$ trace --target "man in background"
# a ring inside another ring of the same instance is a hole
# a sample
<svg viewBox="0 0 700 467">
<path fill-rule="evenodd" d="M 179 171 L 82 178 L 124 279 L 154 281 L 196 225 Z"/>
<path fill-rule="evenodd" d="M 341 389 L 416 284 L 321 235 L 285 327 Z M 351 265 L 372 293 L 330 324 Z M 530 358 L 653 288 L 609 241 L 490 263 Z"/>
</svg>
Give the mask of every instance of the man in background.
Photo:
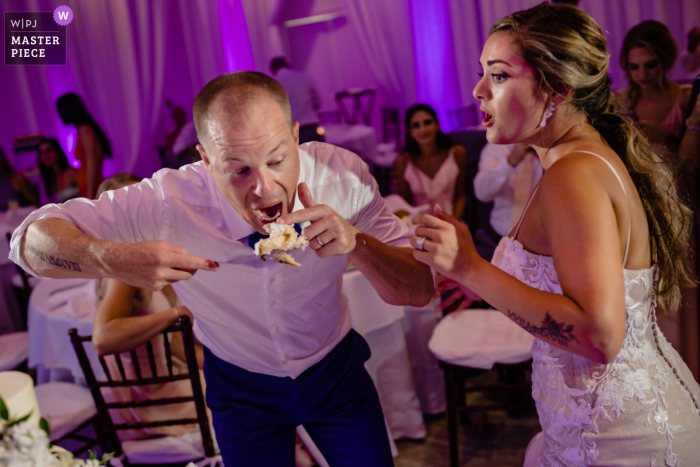
<svg viewBox="0 0 700 467">
<path fill-rule="evenodd" d="M 276 57 L 271 62 L 271 71 L 275 78 L 282 86 L 288 95 L 294 121 L 299 123 L 299 143 L 301 144 L 312 141 L 324 141 L 323 136 L 318 133 L 319 122 L 318 111 L 320 107 L 320 98 L 311 77 L 304 71 L 292 69 L 284 57 Z"/>
</svg>

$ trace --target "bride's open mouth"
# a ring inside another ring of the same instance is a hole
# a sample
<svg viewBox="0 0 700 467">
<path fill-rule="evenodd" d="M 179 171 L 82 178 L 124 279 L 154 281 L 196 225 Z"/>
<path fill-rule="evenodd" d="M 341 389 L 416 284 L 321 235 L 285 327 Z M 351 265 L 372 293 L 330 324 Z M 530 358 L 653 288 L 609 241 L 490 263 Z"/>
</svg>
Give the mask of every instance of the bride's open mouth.
<svg viewBox="0 0 700 467">
<path fill-rule="evenodd" d="M 283 203 L 281 202 L 274 205 L 266 207 L 260 208 L 255 209 L 254 212 L 259 221 L 264 224 L 273 222 L 282 215 Z"/>
</svg>

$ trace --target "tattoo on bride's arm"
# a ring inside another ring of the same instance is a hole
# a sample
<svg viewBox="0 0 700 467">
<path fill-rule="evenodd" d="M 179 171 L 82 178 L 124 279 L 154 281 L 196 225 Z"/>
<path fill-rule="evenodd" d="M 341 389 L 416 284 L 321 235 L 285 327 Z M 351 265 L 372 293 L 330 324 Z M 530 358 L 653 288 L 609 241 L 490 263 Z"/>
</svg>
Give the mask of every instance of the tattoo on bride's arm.
<svg viewBox="0 0 700 467">
<path fill-rule="evenodd" d="M 563 322 L 559 323 L 552 318 L 547 311 L 541 327 L 534 326 L 522 317 L 508 310 L 507 311 L 508 317 L 517 324 L 527 331 L 534 335 L 543 339 L 548 339 L 565 347 L 572 341 L 579 342 L 573 334 L 573 325 L 566 326 Z"/>
<path fill-rule="evenodd" d="M 81 269 L 79 263 L 58 258 L 48 255 L 32 247 L 28 247 L 29 252 L 35 257 L 44 262 L 60 267 L 76 271 L 81 272 Z"/>
</svg>

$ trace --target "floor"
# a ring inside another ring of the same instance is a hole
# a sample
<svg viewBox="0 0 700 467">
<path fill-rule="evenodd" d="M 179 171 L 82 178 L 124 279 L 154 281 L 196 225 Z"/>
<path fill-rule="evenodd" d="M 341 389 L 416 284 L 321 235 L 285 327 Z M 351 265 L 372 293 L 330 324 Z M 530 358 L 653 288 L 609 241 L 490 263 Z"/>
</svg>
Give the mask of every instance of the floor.
<svg viewBox="0 0 700 467">
<path fill-rule="evenodd" d="M 510 416 L 504 411 L 496 411 L 472 414 L 459 425 L 459 466 L 482 467 L 480 466 L 522 467 L 527 446 L 530 440 L 541 430 L 536 411 L 533 407 Z M 427 435 L 423 440 L 402 439 L 395 441 L 400 454 L 395 460 L 395 467 L 449 467 L 448 435 L 445 415 L 425 416 Z M 467 380 L 466 385 L 490 383 L 495 382 L 495 373 L 486 373 Z M 491 396 L 475 395 L 469 404 L 483 404 L 496 399 L 495 395 Z"/>
<path fill-rule="evenodd" d="M 523 417 L 512 419 L 504 412 L 490 412 L 481 419 L 472 420 L 467 424 L 460 424 L 460 466 L 481 467 L 479 466 L 522 467 L 527 445 L 532 437 L 541 430 L 534 408 Z M 404 439 L 395 441 L 400 454 L 395 460 L 395 467 L 449 467 L 449 459 L 447 433 L 447 424 L 444 415 L 426 417 L 427 437 L 422 440 L 414 440 Z"/>
</svg>

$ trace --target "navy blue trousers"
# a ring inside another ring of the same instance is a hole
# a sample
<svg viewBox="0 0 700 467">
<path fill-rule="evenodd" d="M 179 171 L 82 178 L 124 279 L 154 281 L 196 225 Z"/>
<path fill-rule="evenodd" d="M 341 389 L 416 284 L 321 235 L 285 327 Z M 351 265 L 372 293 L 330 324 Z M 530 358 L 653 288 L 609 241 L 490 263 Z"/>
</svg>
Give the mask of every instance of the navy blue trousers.
<svg viewBox="0 0 700 467">
<path fill-rule="evenodd" d="M 363 364 L 370 356 L 370 350 L 365 340 L 352 329 L 349 334 L 322 360 L 295 379 L 276 377 L 250 372 L 221 360 L 205 348 L 204 372 L 207 384 L 206 399 L 213 416 L 213 424 L 225 467 L 294 467 L 295 427 L 303 425 L 331 466 L 351 466 L 376 467 L 394 466 L 381 407 L 374 385 Z"/>
</svg>

